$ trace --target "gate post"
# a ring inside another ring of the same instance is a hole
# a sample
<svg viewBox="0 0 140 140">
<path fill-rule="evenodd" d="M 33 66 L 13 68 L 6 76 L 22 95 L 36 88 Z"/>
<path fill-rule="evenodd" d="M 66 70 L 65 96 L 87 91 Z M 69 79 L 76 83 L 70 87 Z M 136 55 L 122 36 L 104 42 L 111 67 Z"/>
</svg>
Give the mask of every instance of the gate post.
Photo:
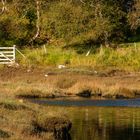
<svg viewBox="0 0 140 140">
<path fill-rule="evenodd" d="M 16 49 L 16 45 L 13 45 L 13 62 L 15 63 L 16 56 L 15 51 Z"/>
</svg>

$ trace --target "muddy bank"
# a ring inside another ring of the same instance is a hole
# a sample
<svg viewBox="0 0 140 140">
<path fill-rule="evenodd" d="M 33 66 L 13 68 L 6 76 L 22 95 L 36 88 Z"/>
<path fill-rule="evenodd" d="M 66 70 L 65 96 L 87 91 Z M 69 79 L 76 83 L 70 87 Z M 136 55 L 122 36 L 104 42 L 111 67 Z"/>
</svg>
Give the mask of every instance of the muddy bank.
<svg viewBox="0 0 140 140">
<path fill-rule="evenodd" d="M 78 101 L 78 98 L 84 98 L 101 99 L 131 99 L 140 98 L 140 91 L 138 90 L 132 90 L 125 88 L 120 88 L 118 89 L 113 93 L 109 92 L 111 93 L 104 93 L 101 89 L 97 89 L 99 90 L 97 91 L 90 89 L 83 89 L 82 91 L 82 89 L 78 92 L 72 93 L 60 91 L 59 92 L 45 93 L 41 93 L 38 91 L 22 93 L 18 93 L 15 97 L 19 99 L 59 99 L 63 98 L 63 99 L 67 98 L 74 99 L 72 98 L 77 98 Z"/>
</svg>

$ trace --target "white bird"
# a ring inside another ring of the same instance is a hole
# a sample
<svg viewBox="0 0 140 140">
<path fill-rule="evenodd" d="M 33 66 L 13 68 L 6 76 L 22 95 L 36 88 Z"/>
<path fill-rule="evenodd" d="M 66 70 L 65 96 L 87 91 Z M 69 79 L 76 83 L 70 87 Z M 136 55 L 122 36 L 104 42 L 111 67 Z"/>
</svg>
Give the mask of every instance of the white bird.
<svg viewBox="0 0 140 140">
<path fill-rule="evenodd" d="M 58 68 L 61 69 L 67 67 L 64 65 L 58 65 Z"/>
<path fill-rule="evenodd" d="M 48 77 L 48 74 L 46 74 L 45 77 Z"/>
</svg>

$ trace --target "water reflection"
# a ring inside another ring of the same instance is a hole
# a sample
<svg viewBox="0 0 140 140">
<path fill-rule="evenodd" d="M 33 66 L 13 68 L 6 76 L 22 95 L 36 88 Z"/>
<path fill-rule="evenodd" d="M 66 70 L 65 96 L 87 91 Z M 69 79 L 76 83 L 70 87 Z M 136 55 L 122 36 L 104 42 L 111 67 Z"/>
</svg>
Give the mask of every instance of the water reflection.
<svg viewBox="0 0 140 140">
<path fill-rule="evenodd" d="M 140 109 L 136 108 L 98 108 L 92 107 L 94 108 L 84 108 L 80 109 L 78 108 L 73 109 L 73 114 L 71 117 L 73 124 L 73 128 L 71 132 L 72 140 L 139 140 L 140 138 Z"/>
</svg>

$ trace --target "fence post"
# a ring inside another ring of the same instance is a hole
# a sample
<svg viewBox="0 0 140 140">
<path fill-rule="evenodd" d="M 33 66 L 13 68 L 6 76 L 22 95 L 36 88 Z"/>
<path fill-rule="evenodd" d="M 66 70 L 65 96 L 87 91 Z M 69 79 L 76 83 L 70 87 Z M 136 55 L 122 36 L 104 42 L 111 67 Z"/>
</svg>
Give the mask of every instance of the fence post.
<svg viewBox="0 0 140 140">
<path fill-rule="evenodd" d="M 13 62 L 15 63 L 16 56 L 15 51 L 16 45 L 13 45 Z"/>
<path fill-rule="evenodd" d="M 134 42 L 135 52 L 137 51 L 137 46 L 136 42 Z"/>
</svg>

